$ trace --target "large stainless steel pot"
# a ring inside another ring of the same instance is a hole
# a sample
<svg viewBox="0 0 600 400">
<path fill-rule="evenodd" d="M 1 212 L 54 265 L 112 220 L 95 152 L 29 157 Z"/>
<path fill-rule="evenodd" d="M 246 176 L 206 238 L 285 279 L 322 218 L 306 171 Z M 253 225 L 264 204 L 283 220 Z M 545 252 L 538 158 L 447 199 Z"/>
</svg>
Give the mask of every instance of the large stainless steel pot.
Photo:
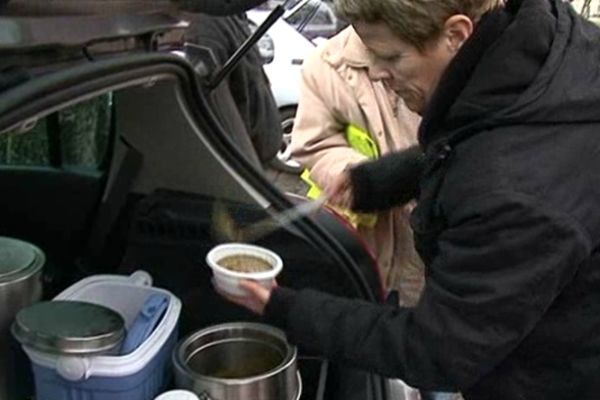
<svg viewBox="0 0 600 400">
<path fill-rule="evenodd" d="M 9 346 L 10 332 L 10 326 L 15 316 L 19 310 L 30 305 L 41 298 L 42 292 L 42 268 L 45 262 L 45 257 L 42 251 L 34 245 L 13 238 L 0 237 L 0 376 L 0 400 L 9 400 L 14 399 L 14 392 L 15 384 L 9 376 L 15 369 L 11 359 L 11 350 Z"/>
<path fill-rule="evenodd" d="M 191 334 L 178 345 L 173 355 L 173 360 L 177 387 L 193 391 L 202 398 L 216 400 L 294 400 L 300 398 L 301 386 L 296 363 L 296 348 L 290 345 L 282 331 L 267 325 L 241 322 L 213 326 Z"/>
</svg>

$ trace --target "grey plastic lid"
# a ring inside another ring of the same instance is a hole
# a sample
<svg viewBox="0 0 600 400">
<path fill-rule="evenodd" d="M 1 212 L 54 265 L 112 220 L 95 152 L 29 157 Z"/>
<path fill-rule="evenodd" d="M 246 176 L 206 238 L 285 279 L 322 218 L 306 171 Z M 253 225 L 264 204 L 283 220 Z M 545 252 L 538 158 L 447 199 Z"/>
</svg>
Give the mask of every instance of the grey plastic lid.
<svg viewBox="0 0 600 400">
<path fill-rule="evenodd" d="M 42 352 L 71 355 L 100 354 L 109 352 L 119 346 L 125 334 L 124 320 L 120 314 L 106 307 L 90 303 L 75 301 L 51 301 L 38 303 L 22 310 L 18 313 L 12 327 L 13 334 L 20 343 L 35 350 Z"/>
<path fill-rule="evenodd" d="M 45 262 L 45 257 L 41 250 L 32 244 L 16 239 L 5 237 L 0 237 L 0 284 L 8 282 L 15 281 L 25 278 L 32 275 L 40 270 Z"/>
</svg>

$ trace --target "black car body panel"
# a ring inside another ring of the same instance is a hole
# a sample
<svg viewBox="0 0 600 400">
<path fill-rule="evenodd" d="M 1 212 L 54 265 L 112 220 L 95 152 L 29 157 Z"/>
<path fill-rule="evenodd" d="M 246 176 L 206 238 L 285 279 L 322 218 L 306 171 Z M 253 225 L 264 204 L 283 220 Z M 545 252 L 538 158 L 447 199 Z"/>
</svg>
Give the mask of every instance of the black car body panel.
<svg viewBox="0 0 600 400">
<path fill-rule="evenodd" d="M 228 110 L 220 108 L 192 66 L 182 58 L 159 51 L 160 46 L 136 45 L 122 51 L 103 52 L 99 57 L 86 57 L 84 52 L 68 60 L 53 57 L 63 49 L 86 49 L 90 44 L 103 45 L 104 32 L 76 43 L 38 46 L 36 42 L 0 46 L 3 71 L 20 69 L 22 78 L 0 92 L 0 230 L 1 236 L 11 236 L 37 243 L 47 254 L 46 289 L 47 299 L 82 277 L 96 273 L 124 273 L 143 268 L 153 275 L 155 285 L 169 289 L 182 300 L 181 335 L 214 323 L 258 318 L 223 300 L 213 291 L 204 257 L 208 249 L 217 243 L 211 232 L 211 213 L 215 201 L 224 202 L 241 224 L 265 217 L 271 209 L 282 210 L 300 200 L 283 195 L 236 145 L 235 136 L 224 128 Z M 279 282 L 292 288 L 313 287 L 339 295 L 381 301 L 382 290 L 375 262 L 349 229 L 329 212 L 323 211 L 312 217 L 304 218 L 261 239 L 258 243 L 272 249 L 283 256 L 285 266 Z M 330 365 L 301 352 L 305 389 L 304 399 L 386 399 L 384 379 L 338 365 Z M 148 37 L 148 31 L 140 27 L 139 33 L 126 39 Z M 42 59 L 47 55 L 44 67 L 29 61 Z M 30 57 L 20 58 L 11 56 L 19 52 Z M 27 145 L 24 140 L 31 135 L 35 140 Z M 111 43 L 124 39 L 112 37 Z"/>
</svg>

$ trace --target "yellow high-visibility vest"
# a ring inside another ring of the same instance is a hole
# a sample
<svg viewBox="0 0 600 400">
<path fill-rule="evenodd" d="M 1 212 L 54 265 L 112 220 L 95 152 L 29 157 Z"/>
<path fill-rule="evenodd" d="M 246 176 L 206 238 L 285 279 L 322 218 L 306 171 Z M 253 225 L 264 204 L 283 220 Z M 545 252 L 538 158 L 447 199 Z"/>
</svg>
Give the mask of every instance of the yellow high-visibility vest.
<svg viewBox="0 0 600 400">
<path fill-rule="evenodd" d="M 376 142 L 371 137 L 368 132 L 354 124 L 347 124 L 345 131 L 345 137 L 351 148 L 370 159 L 377 159 L 379 156 L 379 150 Z M 373 227 L 377 221 L 377 214 L 357 213 L 347 209 L 343 209 L 339 207 L 331 207 L 341 214 L 355 227 L 361 226 L 366 227 Z M 320 197 L 322 190 L 311 178 L 309 169 L 305 169 L 301 175 L 301 179 L 308 184 L 309 188 L 307 195 L 308 198 L 313 199 Z"/>
</svg>

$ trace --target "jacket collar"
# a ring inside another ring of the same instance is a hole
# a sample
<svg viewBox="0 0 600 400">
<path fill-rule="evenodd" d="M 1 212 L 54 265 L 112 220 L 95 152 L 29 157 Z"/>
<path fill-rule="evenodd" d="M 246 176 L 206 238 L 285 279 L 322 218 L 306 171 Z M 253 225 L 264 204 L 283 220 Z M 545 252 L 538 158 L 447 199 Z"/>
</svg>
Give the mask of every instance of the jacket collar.
<svg viewBox="0 0 600 400">
<path fill-rule="evenodd" d="M 360 38 L 351 25 L 338 34 L 334 39 L 329 41 L 323 53 L 324 60 L 337 68 L 342 64 L 347 64 L 351 67 L 356 68 L 368 68 L 371 63 L 371 57 L 366 47 L 362 42 Z"/>
<path fill-rule="evenodd" d="M 418 135 L 421 146 L 425 148 L 451 128 L 447 125 L 447 117 L 450 109 L 468 83 L 480 59 L 491 44 L 498 39 L 512 20 L 512 15 L 505 9 L 498 9 L 484 15 L 477 25 L 472 35 L 465 43 L 448 66 L 441 79 L 423 116 Z"/>
</svg>

